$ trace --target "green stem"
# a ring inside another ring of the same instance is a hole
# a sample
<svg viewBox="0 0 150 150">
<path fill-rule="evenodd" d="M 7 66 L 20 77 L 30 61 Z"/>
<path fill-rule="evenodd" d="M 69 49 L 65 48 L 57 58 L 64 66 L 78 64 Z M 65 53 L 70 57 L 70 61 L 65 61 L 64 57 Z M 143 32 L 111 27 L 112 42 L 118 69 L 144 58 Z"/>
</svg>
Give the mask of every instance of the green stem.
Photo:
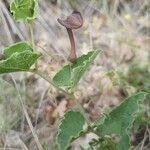
<svg viewBox="0 0 150 150">
<path fill-rule="evenodd" d="M 32 22 L 27 24 L 29 24 L 30 35 L 31 37 L 31 45 L 34 51 L 35 49 L 35 43 L 34 36 L 33 27 L 33 23 Z"/>
<path fill-rule="evenodd" d="M 30 32 L 31 40 L 30 38 L 32 49 L 33 47 L 33 51 L 35 51 L 35 41 L 33 27 L 33 22 L 28 22 Z M 38 67 L 37 62 L 36 60 L 35 67 L 36 71 Z"/>
<path fill-rule="evenodd" d="M 38 70 L 31 70 L 29 71 L 38 75 L 42 78 L 48 82 L 57 89 L 67 95 L 68 97 L 73 98 L 72 96 L 73 95 L 69 93 L 55 84 L 48 76 Z"/>
<path fill-rule="evenodd" d="M 72 95 L 77 107 L 80 111 L 84 117 L 88 125 L 90 125 L 90 122 L 87 116 L 86 115 L 85 111 L 81 104 L 75 97 L 73 93 L 75 92 L 72 91 Z M 73 90 L 75 89 L 71 89 Z"/>
<path fill-rule="evenodd" d="M 90 123 L 85 113 L 84 109 L 80 103 L 75 97 L 73 93 L 75 93 L 73 91 L 70 93 L 56 85 L 48 76 L 38 70 L 37 70 L 33 69 L 35 70 L 31 70 L 29 71 L 38 75 L 42 78 L 48 82 L 57 89 L 67 95 L 67 96 L 75 101 L 76 105 L 77 106 L 84 117 L 88 125 L 90 124 Z"/>
</svg>

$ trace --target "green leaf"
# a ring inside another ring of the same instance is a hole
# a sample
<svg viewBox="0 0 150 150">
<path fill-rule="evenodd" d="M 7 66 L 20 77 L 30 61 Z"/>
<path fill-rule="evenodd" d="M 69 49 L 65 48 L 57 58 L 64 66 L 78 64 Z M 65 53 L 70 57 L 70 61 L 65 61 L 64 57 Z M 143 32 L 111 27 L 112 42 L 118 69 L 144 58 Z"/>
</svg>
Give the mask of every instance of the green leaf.
<svg viewBox="0 0 150 150">
<path fill-rule="evenodd" d="M 67 66 L 64 66 L 62 70 L 61 70 L 57 73 L 56 74 L 53 79 L 53 81 L 56 85 L 64 87 L 68 87 L 68 88 L 76 86 L 82 76 L 89 66 L 93 61 L 96 57 L 100 51 L 101 50 L 96 50 L 92 51 L 85 55 L 83 55 L 77 59 L 75 63 L 66 65 Z"/>
<path fill-rule="evenodd" d="M 126 133 L 122 135 L 121 134 L 120 140 L 117 145 L 117 150 L 128 150 L 130 146 L 130 142 L 129 137 L 127 133 Z"/>
<path fill-rule="evenodd" d="M 103 121 L 98 121 L 96 122 L 97 130 L 96 128 L 96 133 L 100 136 L 102 136 L 114 134 L 118 135 L 120 138 L 120 140 L 117 146 L 117 149 L 120 150 L 127 150 L 129 147 L 129 138 L 127 133 L 127 129 L 131 126 L 134 120 L 134 114 L 138 111 L 139 107 L 139 102 L 143 102 L 147 94 L 144 92 L 140 92 L 140 93 L 133 95 L 124 100 L 119 106 L 114 108 L 109 114 L 110 115 L 105 116 L 105 117 Z M 100 122 L 99 126 L 97 123 Z"/>
<path fill-rule="evenodd" d="M 11 4 L 10 5 L 10 11 L 12 12 L 14 17 L 16 21 L 20 21 L 25 20 L 29 21 L 35 19 L 37 16 L 38 4 L 37 0 L 13 0 Z"/>
<path fill-rule="evenodd" d="M 0 74 L 13 72 L 24 71 L 28 71 L 30 68 L 36 61 L 40 56 L 40 54 L 38 53 L 33 52 L 32 48 L 26 43 L 24 42 L 19 42 L 21 43 L 17 43 L 9 47 L 4 49 L 3 52 L 4 50 L 4 55 L 5 59 L 0 61 Z"/>
<path fill-rule="evenodd" d="M 84 129 L 84 127 L 86 124 L 86 122 L 84 118 L 81 114 L 80 112 L 76 111 L 70 111 L 68 112 L 64 115 L 64 118 L 63 118 L 59 127 L 59 129 L 56 142 L 57 142 L 58 148 L 60 150 L 66 150 L 69 146 L 69 145 L 75 137 L 76 139 Z"/>
<path fill-rule="evenodd" d="M 20 53 L 27 50 L 32 51 L 31 45 L 30 47 L 27 43 L 23 42 L 18 42 L 20 43 L 17 43 L 13 45 L 9 46 L 11 47 L 5 48 L 4 53 L 5 58 L 9 58 L 10 56 L 16 52 Z"/>
</svg>

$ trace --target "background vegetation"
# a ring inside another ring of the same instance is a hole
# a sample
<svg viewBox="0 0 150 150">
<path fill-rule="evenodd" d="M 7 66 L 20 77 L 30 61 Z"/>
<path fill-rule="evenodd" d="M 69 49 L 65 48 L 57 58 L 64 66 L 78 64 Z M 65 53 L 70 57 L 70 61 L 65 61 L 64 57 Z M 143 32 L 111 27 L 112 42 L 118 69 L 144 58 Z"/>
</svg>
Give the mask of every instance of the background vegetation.
<svg viewBox="0 0 150 150">
<path fill-rule="evenodd" d="M 134 125 L 130 131 L 130 137 L 132 140 L 132 145 L 133 149 L 142 150 L 148 150 L 150 147 L 150 120 L 150 100 L 150 40 L 150 20 L 149 16 L 150 10 L 150 0 L 74 0 L 39 0 L 39 16 L 35 21 L 33 25 L 34 29 L 36 45 L 39 52 L 43 52 L 46 56 L 41 58 L 38 64 L 41 70 L 52 77 L 55 75 L 56 71 L 66 64 L 69 51 L 68 37 L 65 30 L 57 22 L 58 17 L 70 14 L 72 10 L 77 9 L 82 13 L 84 20 L 84 24 L 82 28 L 75 32 L 78 56 L 91 50 L 99 48 L 103 49 L 103 53 L 97 57 L 91 67 L 80 82 L 78 88 L 75 92 L 75 96 L 79 100 L 86 111 L 86 114 L 92 123 L 94 121 L 105 112 L 109 112 L 111 108 L 117 105 L 126 97 L 138 91 L 142 91 L 149 92 L 144 104 L 140 105 L 140 110 L 136 116 L 136 120 L 134 121 Z M 58 126 L 58 118 L 63 116 L 65 111 L 74 106 L 70 99 L 42 79 L 30 73 L 14 73 L 0 76 L 0 149 L 26 149 L 37 150 L 37 143 L 45 150 L 54 149 L 55 146 L 54 141 Z M 4 48 L 15 42 L 23 40 L 28 41 L 30 38 L 30 33 L 27 24 L 20 23 L 16 23 L 12 17 L 9 6 L 10 0 L 0 0 L 0 54 Z M 89 144 L 87 143 L 93 138 L 97 137 L 93 134 L 89 134 L 80 138 L 74 142 L 71 147 L 73 149 L 82 149 L 95 144 L 97 139 Z M 25 115 L 27 113 L 30 124 L 28 125 Z M 103 138 L 99 140 L 104 141 L 104 147 L 106 142 Z M 98 149 L 99 147 L 94 148 Z"/>
</svg>

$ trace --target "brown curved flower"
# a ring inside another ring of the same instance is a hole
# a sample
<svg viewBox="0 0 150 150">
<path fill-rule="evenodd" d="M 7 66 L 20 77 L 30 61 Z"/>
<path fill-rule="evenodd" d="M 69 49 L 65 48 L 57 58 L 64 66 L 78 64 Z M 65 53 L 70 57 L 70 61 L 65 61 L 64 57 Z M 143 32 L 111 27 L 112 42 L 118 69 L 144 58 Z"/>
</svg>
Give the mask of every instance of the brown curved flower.
<svg viewBox="0 0 150 150">
<path fill-rule="evenodd" d="M 75 29 L 76 29 L 80 28 L 83 24 L 83 19 L 80 12 L 76 11 L 73 11 L 71 15 L 66 18 L 65 20 L 61 19 L 57 18 L 59 19 L 57 19 L 60 24 L 65 27 L 66 27 L 69 37 L 71 46 L 71 51 L 68 59 L 70 62 L 74 62 L 77 58 L 76 54 L 76 50 L 74 38 L 72 30 Z"/>
<path fill-rule="evenodd" d="M 83 24 L 83 19 L 80 12 L 76 11 L 73 11 L 71 15 L 66 18 L 65 20 L 61 19 L 58 18 L 58 22 L 65 27 L 71 29 L 76 29 L 80 28 Z"/>
</svg>

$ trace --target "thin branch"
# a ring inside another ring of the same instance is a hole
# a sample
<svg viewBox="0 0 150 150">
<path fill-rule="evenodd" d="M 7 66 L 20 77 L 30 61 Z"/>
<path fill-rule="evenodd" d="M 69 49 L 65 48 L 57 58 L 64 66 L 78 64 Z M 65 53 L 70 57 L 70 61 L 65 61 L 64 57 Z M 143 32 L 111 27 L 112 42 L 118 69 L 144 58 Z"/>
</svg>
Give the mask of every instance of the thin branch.
<svg viewBox="0 0 150 150">
<path fill-rule="evenodd" d="M 72 94 L 71 94 L 58 86 L 46 75 L 38 70 L 31 70 L 29 71 L 38 75 L 42 78 L 48 82 L 57 89 L 67 95 L 68 97 L 73 98 Z"/>
<path fill-rule="evenodd" d="M 65 94 L 69 97 L 73 99 L 75 102 L 77 106 L 81 112 L 88 124 L 90 124 L 90 123 L 85 113 L 84 109 L 80 103 L 76 98 L 75 100 L 75 96 L 71 93 L 69 93 L 63 89 L 58 86 L 54 83 L 53 82 L 50 78 L 38 70 L 31 70 L 29 71 L 38 75 L 42 78 L 48 82 L 57 89 Z"/>
<path fill-rule="evenodd" d="M 90 125 L 90 122 L 86 114 L 84 109 L 81 104 L 76 98 L 75 100 L 76 104 L 82 114 L 88 125 Z"/>
<path fill-rule="evenodd" d="M 30 36 L 31 40 L 30 38 L 32 48 L 33 48 L 34 51 L 35 49 L 35 42 L 33 28 L 33 23 L 28 23 L 30 32 L 30 34 L 31 38 Z"/>
<path fill-rule="evenodd" d="M 30 32 L 31 40 L 30 38 L 31 45 L 33 49 L 33 51 L 37 51 L 35 49 L 35 41 L 33 27 L 33 22 L 29 22 L 31 23 L 28 23 Z M 37 70 L 38 67 L 37 60 L 35 64 L 35 69 Z"/>
</svg>

